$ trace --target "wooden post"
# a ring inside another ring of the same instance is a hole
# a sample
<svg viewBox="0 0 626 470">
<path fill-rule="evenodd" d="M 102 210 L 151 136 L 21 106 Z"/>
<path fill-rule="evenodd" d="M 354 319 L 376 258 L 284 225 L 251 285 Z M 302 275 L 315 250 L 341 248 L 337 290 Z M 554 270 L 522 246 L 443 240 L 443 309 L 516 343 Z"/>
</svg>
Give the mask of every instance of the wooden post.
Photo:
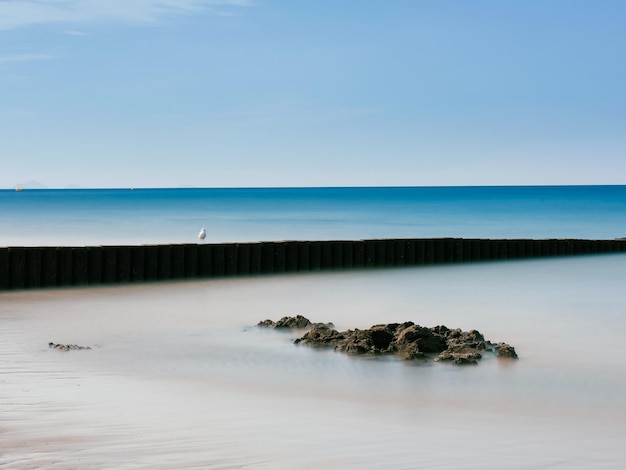
<svg viewBox="0 0 626 470">
<path fill-rule="evenodd" d="M 297 243 L 298 255 L 298 267 L 300 271 L 308 271 L 311 269 L 310 260 L 310 243 L 307 241 L 301 241 Z"/>
<path fill-rule="evenodd" d="M 573 243 L 573 253 L 575 254 L 579 254 L 583 253 L 582 246 L 582 241 L 580 240 L 574 240 Z"/>
<path fill-rule="evenodd" d="M 357 268 L 361 268 L 365 266 L 365 243 L 362 239 L 357 241 L 353 242 L 352 246 L 353 260 L 353 267 Z"/>
<path fill-rule="evenodd" d="M 353 253 L 354 246 L 354 242 L 350 241 L 341 242 L 342 250 L 343 268 L 349 269 L 354 267 L 354 251 Z"/>
<path fill-rule="evenodd" d="M 313 271 L 317 271 L 321 269 L 322 264 L 321 257 L 322 259 L 321 247 L 321 243 L 318 241 L 312 241 L 310 244 L 310 254 L 309 252 L 310 270 Z"/>
<path fill-rule="evenodd" d="M 285 242 L 286 248 L 286 265 L 285 270 L 288 272 L 296 272 L 299 270 L 298 263 L 298 242 L 293 241 Z"/>
<path fill-rule="evenodd" d="M 42 250 L 38 247 L 26 248 L 26 279 L 25 288 L 36 288 L 41 287 L 41 265 L 42 259 L 41 254 Z"/>
<path fill-rule="evenodd" d="M 453 248 L 453 252 L 452 261 L 456 263 L 464 261 L 464 243 L 463 239 L 454 239 L 452 240 Z"/>
<path fill-rule="evenodd" d="M 497 259 L 501 260 L 508 259 L 507 244 L 506 240 L 497 240 L 495 241 L 497 253 Z"/>
<path fill-rule="evenodd" d="M 394 241 L 395 263 L 396 266 L 404 266 L 406 263 L 405 249 L 405 245 L 404 240 L 398 239 Z"/>
<path fill-rule="evenodd" d="M 552 239 L 551 239 L 549 241 L 549 254 L 550 256 L 554 256 L 558 255 L 558 240 Z"/>
<path fill-rule="evenodd" d="M 86 285 L 88 282 L 88 260 L 87 251 L 85 247 L 76 247 L 72 249 L 72 285 Z"/>
<path fill-rule="evenodd" d="M 243 243 L 236 245 L 237 257 L 237 273 L 241 275 L 248 275 L 250 272 L 250 245 Z"/>
<path fill-rule="evenodd" d="M 470 239 L 461 239 L 462 251 L 462 261 L 467 262 L 472 261 L 472 255 L 471 251 L 472 245 L 472 240 Z"/>
<path fill-rule="evenodd" d="M 224 260 L 225 266 L 224 271 L 226 276 L 233 276 L 237 274 L 237 245 L 233 243 L 229 243 L 224 245 Z"/>
<path fill-rule="evenodd" d="M 130 282 L 140 282 L 146 280 L 145 271 L 146 264 L 145 247 L 143 246 L 131 246 L 130 261 Z"/>
<path fill-rule="evenodd" d="M 339 241 L 333 241 L 329 242 L 331 255 L 331 263 L 330 267 L 334 269 L 341 269 L 344 267 L 343 262 L 343 243 Z"/>
<path fill-rule="evenodd" d="M 181 279 L 185 277 L 185 249 L 184 245 L 171 245 L 171 279 Z"/>
<path fill-rule="evenodd" d="M 385 240 L 383 243 L 385 256 L 384 257 L 384 266 L 395 266 L 396 264 L 395 240 Z"/>
<path fill-rule="evenodd" d="M 275 254 L 273 242 L 261 242 L 261 273 L 273 273 L 274 271 Z"/>
<path fill-rule="evenodd" d="M 278 242 L 273 244 L 274 252 L 274 272 L 281 273 L 286 272 L 286 247 L 284 242 Z"/>
<path fill-rule="evenodd" d="M 492 240 L 486 239 L 481 239 L 481 259 L 487 261 L 495 259 L 495 254 L 496 252 L 494 244 Z"/>
<path fill-rule="evenodd" d="M 73 274 L 72 247 L 57 247 L 57 260 L 58 272 L 57 277 L 59 286 L 67 286 L 72 284 L 73 280 Z"/>
<path fill-rule="evenodd" d="M 469 260 L 474 262 L 482 260 L 481 259 L 481 243 L 479 239 L 470 239 L 472 240 L 468 240 L 468 241 L 470 248 Z"/>
<path fill-rule="evenodd" d="M 454 240 L 451 238 L 445 238 L 440 241 L 442 252 L 440 262 L 447 263 L 451 263 L 454 259 Z"/>
<path fill-rule="evenodd" d="M 24 289 L 26 285 L 26 259 L 25 248 L 21 247 L 11 247 L 9 250 L 9 288 L 16 289 Z"/>
<path fill-rule="evenodd" d="M 154 245 L 144 246 L 144 279 L 148 281 L 154 281 L 159 279 L 159 247 Z"/>
<path fill-rule="evenodd" d="M 130 270 L 131 272 L 130 262 L 131 258 L 130 253 L 130 248 L 126 246 L 116 246 L 117 256 L 116 264 L 117 272 L 116 281 L 122 283 L 126 283 L 130 281 Z"/>
<path fill-rule="evenodd" d="M 171 279 L 172 275 L 171 262 L 171 247 L 168 245 L 157 245 L 158 253 L 158 280 L 167 280 Z"/>
<path fill-rule="evenodd" d="M 184 254 L 184 277 L 194 279 L 198 277 L 199 265 L 198 244 L 194 243 L 192 244 L 186 244 L 183 246 Z"/>
<path fill-rule="evenodd" d="M 431 239 L 426 239 L 424 242 L 425 255 L 424 259 L 424 263 L 427 264 L 432 264 L 436 261 L 435 254 L 435 241 Z"/>
<path fill-rule="evenodd" d="M 210 277 L 212 274 L 212 263 L 211 259 L 212 253 L 212 247 L 213 246 L 209 245 L 202 244 L 198 246 L 198 277 Z"/>
<path fill-rule="evenodd" d="M 364 249 L 365 247 L 364 254 L 364 266 L 369 268 L 370 267 L 374 267 L 376 264 L 376 248 L 377 248 L 375 240 L 364 240 Z"/>
<path fill-rule="evenodd" d="M 415 240 L 409 240 L 404 240 L 404 264 L 411 266 L 416 264 L 416 244 Z"/>
<path fill-rule="evenodd" d="M 262 272 L 262 247 L 261 243 L 254 243 L 250 245 L 250 274 L 258 274 Z"/>
<path fill-rule="evenodd" d="M 386 266 L 386 240 L 375 240 L 375 266 L 380 267 Z"/>
<path fill-rule="evenodd" d="M 426 264 L 426 239 L 416 239 L 415 242 L 415 265 L 422 265 Z"/>
<path fill-rule="evenodd" d="M 54 247 L 42 247 L 42 264 L 41 283 L 42 287 L 48 287 L 57 286 L 57 274 L 58 270 L 57 261 L 57 249 Z"/>
<path fill-rule="evenodd" d="M 333 267 L 332 258 L 332 247 L 331 242 L 327 241 L 323 241 L 319 243 L 320 247 L 320 255 L 321 259 L 320 264 L 320 269 L 325 270 L 331 269 Z"/>
<path fill-rule="evenodd" d="M 9 249 L 7 248 L 0 247 L 0 290 L 4 290 L 9 289 L 10 284 L 9 279 Z"/>
<path fill-rule="evenodd" d="M 88 284 L 101 284 L 103 281 L 103 250 L 101 246 L 93 246 L 87 248 L 88 276 Z"/>
<path fill-rule="evenodd" d="M 102 279 L 103 283 L 108 284 L 115 283 L 117 280 L 117 255 L 115 247 L 110 246 L 102 247 L 103 274 Z"/>
<path fill-rule="evenodd" d="M 212 246 L 212 275 L 220 277 L 225 275 L 226 269 L 225 248 L 223 244 L 217 244 Z"/>
</svg>

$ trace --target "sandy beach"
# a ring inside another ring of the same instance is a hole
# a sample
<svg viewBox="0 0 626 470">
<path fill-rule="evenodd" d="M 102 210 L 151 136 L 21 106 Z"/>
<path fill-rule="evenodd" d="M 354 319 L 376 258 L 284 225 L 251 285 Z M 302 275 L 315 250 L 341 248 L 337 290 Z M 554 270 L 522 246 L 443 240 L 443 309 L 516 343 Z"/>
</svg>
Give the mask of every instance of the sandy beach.
<svg viewBox="0 0 626 470">
<path fill-rule="evenodd" d="M 111 287 L 0 293 L 0 467 L 8 469 L 70 469 L 211 468 L 215 469 L 416 468 L 587 468 L 619 469 L 626 464 L 622 443 L 626 437 L 626 347 L 621 339 L 626 332 L 625 301 L 620 293 L 626 274 L 623 254 L 554 260 L 541 260 L 344 273 L 309 274 Z M 368 327 L 376 323 L 411 320 L 420 324 L 479 329 L 487 338 L 515 345 L 521 360 L 511 363 L 485 357 L 478 366 L 458 367 L 440 363 L 420 365 L 392 358 L 364 358 L 292 345 L 296 334 L 256 328 L 258 320 L 301 313 L 315 321 L 333 321 L 339 329 Z M 88 345 L 92 350 L 63 351 L 47 348 L 49 342 Z"/>
</svg>

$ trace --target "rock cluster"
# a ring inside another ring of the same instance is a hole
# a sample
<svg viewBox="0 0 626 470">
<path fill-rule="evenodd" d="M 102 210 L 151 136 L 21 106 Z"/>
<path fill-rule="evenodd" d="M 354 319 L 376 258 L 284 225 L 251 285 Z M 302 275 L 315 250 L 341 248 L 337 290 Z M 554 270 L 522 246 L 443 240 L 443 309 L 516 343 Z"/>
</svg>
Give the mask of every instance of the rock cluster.
<svg viewBox="0 0 626 470">
<path fill-rule="evenodd" d="M 311 328 L 306 334 L 295 340 L 295 344 L 303 344 L 313 346 L 332 347 L 336 350 L 359 355 L 395 354 L 410 360 L 423 360 L 448 361 L 458 365 L 476 364 L 486 352 L 492 353 L 501 358 L 517 359 L 517 355 L 513 347 L 505 343 L 493 343 L 487 340 L 477 330 L 463 331 L 459 329 L 450 329 L 442 325 L 428 328 L 410 322 L 375 325 L 368 329 L 363 330 L 357 329 L 340 332 L 334 329 L 332 324 L 314 324 L 303 317 L 284 317 L 277 323 L 267 320 L 258 324 L 264 326 L 283 325 L 284 328 L 289 328 L 291 324 L 296 324 L 298 328 Z M 309 326 L 301 326 L 307 322 Z"/>
<path fill-rule="evenodd" d="M 51 342 L 47 345 L 51 348 L 56 349 L 64 351 L 75 350 L 89 350 L 92 348 L 87 346 L 82 346 L 71 344 L 58 344 Z"/>
<path fill-rule="evenodd" d="M 258 322 L 257 326 L 279 329 L 283 328 L 288 329 L 304 329 L 316 327 L 327 327 L 332 328 L 335 326 L 331 323 L 313 323 L 307 318 L 301 315 L 294 316 L 285 316 L 275 322 L 269 319 Z"/>
</svg>

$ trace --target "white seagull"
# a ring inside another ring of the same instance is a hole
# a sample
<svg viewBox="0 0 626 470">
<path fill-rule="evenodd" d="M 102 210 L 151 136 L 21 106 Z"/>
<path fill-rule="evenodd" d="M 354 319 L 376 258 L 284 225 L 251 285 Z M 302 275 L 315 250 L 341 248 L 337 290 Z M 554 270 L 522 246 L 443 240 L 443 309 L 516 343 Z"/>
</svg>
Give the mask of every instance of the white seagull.
<svg viewBox="0 0 626 470">
<path fill-rule="evenodd" d="M 199 231 L 198 237 L 201 242 L 205 242 L 204 241 L 206 237 L 206 232 L 205 228 L 201 228 L 200 233 Z"/>
</svg>

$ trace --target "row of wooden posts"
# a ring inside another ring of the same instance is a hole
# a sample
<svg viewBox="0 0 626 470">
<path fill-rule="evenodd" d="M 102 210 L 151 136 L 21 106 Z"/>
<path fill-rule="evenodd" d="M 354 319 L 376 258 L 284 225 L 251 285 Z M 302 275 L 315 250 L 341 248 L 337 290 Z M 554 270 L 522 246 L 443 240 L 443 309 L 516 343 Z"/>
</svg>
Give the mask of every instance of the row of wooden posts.
<svg viewBox="0 0 626 470">
<path fill-rule="evenodd" d="M 432 239 L 390 239 L 343 241 L 291 241 L 244 243 L 66 247 L 0 247 L 0 290 L 141 282 L 163 280 L 238 276 L 305 271 L 378 268 L 383 267 L 425 265 L 565 255 L 617 252 L 626 252 L 626 240 L 535 239 L 485 239 L 436 238 Z"/>
</svg>

